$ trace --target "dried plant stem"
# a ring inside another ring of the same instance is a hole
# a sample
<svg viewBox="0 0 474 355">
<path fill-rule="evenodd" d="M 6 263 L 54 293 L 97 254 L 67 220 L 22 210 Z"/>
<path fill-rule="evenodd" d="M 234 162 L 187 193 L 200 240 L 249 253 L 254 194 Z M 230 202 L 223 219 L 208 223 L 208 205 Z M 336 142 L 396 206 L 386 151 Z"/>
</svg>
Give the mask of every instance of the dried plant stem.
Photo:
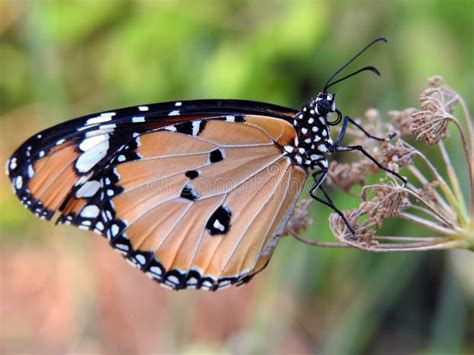
<svg viewBox="0 0 474 355">
<path fill-rule="evenodd" d="M 437 191 L 434 191 L 434 196 L 439 204 L 441 205 L 445 213 L 445 215 L 450 215 L 451 218 L 454 218 L 454 215 L 449 207 L 448 203 L 445 200 Z M 419 170 L 416 166 L 412 165 L 411 165 L 409 166 L 408 167 L 409 171 L 417 178 L 422 185 L 427 185 L 430 183 L 429 182 Z"/>
<path fill-rule="evenodd" d="M 470 185 L 471 207 L 471 215 L 474 214 L 474 178 L 473 174 L 474 170 L 474 130 L 471 116 L 465 101 L 459 94 L 458 101 L 462 109 L 464 117 L 467 123 L 467 127 L 470 143 L 467 147 L 468 155 L 468 160 L 470 159 L 470 165 L 468 161 L 468 169 L 470 174 Z"/>
<path fill-rule="evenodd" d="M 440 150 L 444 161 L 446 165 L 446 171 L 455 195 L 459 202 L 461 208 L 467 220 L 467 212 L 465 208 L 465 203 L 457 176 L 450 159 L 443 141 L 441 141 L 437 144 Z M 469 165 L 469 160 L 468 163 L 468 171 L 470 170 Z"/>
<path fill-rule="evenodd" d="M 452 240 L 444 239 L 439 241 L 439 243 L 433 241 L 425 243 L 413 243 L 400 246 L 393 244 L 380 244 L 376 247 L 369 247 L 365 248 L 359 246 L 358 248 L 363 250 L 375 252 L 408 252 L 417 251 L 438 250 L 461 249 L 466 249 L 469 245 L 466 241 L 462 240 Z"/>
<path fill-rule="evenodd" d="M 458 101 L 460 104 L 467 123 L 468 132 L 471 140 L 471 155 L 474 150 L 474 143 L 473 138 L 474 140 L 474 130 L 472 122 L 472 118 L 466 104 L 464 99 L 459 95 L 458 96 Z"/>
<path fill-rule="evenodd" d="M 330 248 L 348 248 L 350 247 L 346 244 L 337 242 L 322 242 L 314 240 L 309 240 L 301 237 L 297 234 L 295 233 L 291 233 L 291 236 L 295 238 L 297 240 L 308 245 L 317 247 Z"/>
<path fill-rule="evenodd" d="M 399 241 L 405 241 L 420 242 L 420 237 L 414 237 L 394 236 L 376 236 L 376 239 L 382 241 L 386 240 Z M 423 241 L 426 242 L 430 242 L 434 241 L 436 242 L 444 238 L 436 237 L 423 237 Z M 445 238 L 443 239 L 450 240 L 449 238 Z"/>
<path fill-rule="evenodd" d="M 375 237 L 375 241 L 398 241 L 413 242 L 411 243 L 376 243 L 377 247 L 369 246 L 364 246 L 358 243 L 342 242 L 322 242 L 314 240 L 310 240 L 303 238 L 296 234 L 291 234 L 294 238 L 301 242 L 311 246 L 326 248 L 350 248 L 354 247 L 362 250 L 376 252 L 398 252 L 419 251 L 464 248 L 469 244 L 462 240 L 452 240 L 451 238 L 435 237 L 426 237 L 422 238 L 389 236 Z"/>
<path fill-rule="evenodd" d="M 465 214 L 465 209 L 461 205 L 461 201 L 458 200 L 448 184 L 439 173 L 435 166 L 432 164 L 424 154 L 417 150 L 416 153 L 425 163 L 433 174 L 437 181 L 443 193 L 447 199 L 449 203 L 456 211 L 463 225 L 467 225 L 469 219 L 466 213 Z"/>
<path fill-rule="evenodd" d="M 473 182 L 472 159 L 472 155 L 471 144 L 468 142 L 463 130 L 463 128 L 458 120 L 453 116 L 452 115 L 451 120 L 455 125 L 461 138 L 462 145 L 466 161 L 468 173 L 470 181 L 471 202 L 472 201 L 474 197 L 473 193 L 473 185 L 472 187 Z M 467 121 L 470 118 L 466 117 Z M 470 136 L 472 142 L 472 135 L 471 137 Z"/>
<path fill-rule="evenodd" d="M 434 218 L 443 224 L 453 226 L 451 225 L 453 224 L 448 221 L 441 215 L 437 213 L 432 212 L 432 210 L 430 209 L 415 205 L 411 205 L 410 208 L 424 213 Z"/>
<path fill-rule="evenodd" d="M 458 230 L 443 227 L 431 221 L 410 213 L 405 212 L 401 212 L 400 217 L 408 221 L 413 222 L 419 225 L 421 225 L 435 232 L 445 235 L 456 236 L 458 235 L 460 231 Z"/>
</svg>

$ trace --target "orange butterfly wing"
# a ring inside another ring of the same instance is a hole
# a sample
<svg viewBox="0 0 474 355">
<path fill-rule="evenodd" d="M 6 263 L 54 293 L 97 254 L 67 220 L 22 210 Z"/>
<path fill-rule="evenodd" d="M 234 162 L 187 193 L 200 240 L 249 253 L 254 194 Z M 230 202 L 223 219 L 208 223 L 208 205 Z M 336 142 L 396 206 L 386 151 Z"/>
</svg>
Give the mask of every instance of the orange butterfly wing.
<svg viewBox="0 0 474 355">
<path fill-rule="evenodd" d="M 190 287 L 214 290 L 233 284 L 242 284 L 266 266 L 292 209 L 298 198 L 306 179 L 306 171 L 292 164 L 282 147 L 292 143 L 296 136 L 294 128 L 286 120 L 257 114 L 225 115 L 199 114 L 201 115 L 169 117 L 162 121 L 148 122 L 141 131 L 137 129 L 143 119 L 135 119 L 134 131 L 122 129 L 128 140 L 115 142 L 120 126 L 98 118 L 88 119 L 94 124 L 81 139 L 59 139 L 43 158 L 37 146 L 30 150 L 40 159 L 33 159 L 18 176 L 10 175 L 18 196 L 30 210 L 48 219 L 59 209 L 61 214 L 58 222 L 75 224 L 81 228 L 94 230 L 110 240 L 110 244 L 154 279 L 175 290 Z M 10 172 L 14 172 L 17 161 L 10 160 Z"/>
</svg>

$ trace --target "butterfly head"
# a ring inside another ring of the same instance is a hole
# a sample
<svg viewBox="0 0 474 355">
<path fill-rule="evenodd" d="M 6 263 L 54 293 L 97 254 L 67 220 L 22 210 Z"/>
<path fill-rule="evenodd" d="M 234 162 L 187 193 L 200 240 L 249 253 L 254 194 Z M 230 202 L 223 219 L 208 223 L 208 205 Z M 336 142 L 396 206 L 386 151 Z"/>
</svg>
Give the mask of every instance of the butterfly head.
<svg viewBox="0 0 474 355">
<path fill-rule="evenodd" d="M 311 103 L 310 105 L 315 111 L 318 115 L 326 117 L 336 111 L 335 94 L 324 92 L 320 92 L 316 97 Z"/>
</svg>

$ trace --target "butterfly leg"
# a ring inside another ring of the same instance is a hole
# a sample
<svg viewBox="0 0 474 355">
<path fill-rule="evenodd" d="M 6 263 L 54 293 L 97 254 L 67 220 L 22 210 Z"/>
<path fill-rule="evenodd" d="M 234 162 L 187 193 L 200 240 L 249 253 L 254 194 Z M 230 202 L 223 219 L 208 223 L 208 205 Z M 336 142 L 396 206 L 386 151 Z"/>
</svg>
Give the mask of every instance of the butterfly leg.
<svg viewBox="0 0 474 355">
<path fill-rule="evenodd" d="M 334 145 L 334 151 L 337 152 L 341 152 L 358 151 L 360 152 L 373 162 L 378 168 L 391 174 L 399 179 L 403 182 L 404 187 L 407 183 L 407 179 L 396 172 L 392 170 L 387 168 L 381 164 L 365 150 L 362 146 L 358 145 L 348 146 L 338 146 Z"/>
<path fill-rule="evenodd" d="M 323 179 L 319 178 L 316 182 L 312 189 L 310 190 L 310 194 L 312 198 L 325 205 L 329 207 L 339 215 L 351 233 L 355 236 L 355 232 L 351 225 L 342 212 L 336 207 L 331 199 L 322 186 L 320 185 Z M 317 190 L 320 190 L 324 196 L 324 199 L 318 196 L 317 195 Z M 324 178 L 327 174 L 327 171 L 324 171 Z M 312 176 L 318 175 L 317 173 Z M 321 182 L 318 181 L 321 180 Z"/>
<path fill-rule="evenodd" d="M 382 142 L 388 140 L 386 139 L 391 139 L 397 134 L 395 133 L 390 133 L 387 138 L 383 138 L 374 136 L 372 135 L 368 132 L 360 125 L 356 122 L 350 117 L 349 116 L 345 116 L 342 123 L 341 130 L 338 136 L 334 142 L 334 145 L 338 145 L 341 142 L 345 135 L 348 124 L 350 123 L 356 127 L 362 132 L 363 132 L 365 136 L 371 139 Z"/>
<path fill-rule="evenodd" d="M 325 179 L 327 177 L 328 171 L 327 169 L 323 169 L 321 170 L 316 172 L 312 174 L 314 181 L 315 179 L 315 183 L 313 186 L 310 191 L 310 195 L 314 198 L 313 194 L 315 194 L 317 190 Z M 317 176 L 320 175 L 319 177 Z"/>
</svg>

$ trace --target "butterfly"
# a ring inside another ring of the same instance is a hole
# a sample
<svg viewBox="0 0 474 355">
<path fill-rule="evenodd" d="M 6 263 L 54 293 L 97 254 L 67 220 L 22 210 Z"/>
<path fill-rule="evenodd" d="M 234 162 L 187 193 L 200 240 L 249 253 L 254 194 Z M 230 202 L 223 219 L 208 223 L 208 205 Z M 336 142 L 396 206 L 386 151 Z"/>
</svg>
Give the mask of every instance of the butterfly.
<svg viewBox="0 0 474 355">
<path fill-rule="evenodd" d="M 335 94 L 327 92 L 330 86 L 362 71 L 378 72 L 374 67 L 366 67 L 331 83 L 334 77 L 370 46 L 385 38 L 377 38 L 330 77 L 322 91 L 299 110 L 259 102 L 236 100 L 213 100 L 179 101 L 138 106 L 87 115 L 47 129 L 31 137 L 16 150 L 6 165 L 14 192 L 25 207 L 39 217 L 49 220 L 58 214 L 57 223 L 69 224 L 98 233 L 109 241 L 110 245 L 150 277 L 166 287 L 176 290 L 191 288 L 214 290 L 246 283 L 267 265 L 309 175 L 313 176 L 315 182 L 310 192 L 312 197 L 337 211 L 350 228 L 343 214 L 339 212 L 321 185 L 328 172 L 328 153 L 359 150 L 382 169 L 394 173 L 382 166 L 361 147 L 340 145 L 349 122 L 373 137 L 347 115 L 343 118 L 335 103 Z M 329 128 L 343 121 L 339 136 L 333 142 Z M 338 116 L 333 122 L 329 118 L 334 112 Z"/>
</svg>

